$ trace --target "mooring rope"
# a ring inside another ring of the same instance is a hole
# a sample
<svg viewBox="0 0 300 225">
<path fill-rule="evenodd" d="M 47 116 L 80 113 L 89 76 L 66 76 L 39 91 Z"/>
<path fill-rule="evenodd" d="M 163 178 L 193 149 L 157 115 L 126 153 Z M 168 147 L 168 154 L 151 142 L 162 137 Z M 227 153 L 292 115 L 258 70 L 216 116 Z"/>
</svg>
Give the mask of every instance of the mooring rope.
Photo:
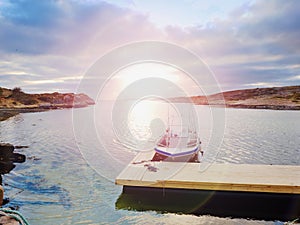
<svg viewBox="0 0 300 225">
<path fill-rule="evenodd" d="M 0 212 L 2 212 L 8 216 L 16 220 L 23 225 L 30 225 L 29 223 L 23 215 L 19 212 L 18 211 L 7 208 L 0 208 Z"/>
</svg>

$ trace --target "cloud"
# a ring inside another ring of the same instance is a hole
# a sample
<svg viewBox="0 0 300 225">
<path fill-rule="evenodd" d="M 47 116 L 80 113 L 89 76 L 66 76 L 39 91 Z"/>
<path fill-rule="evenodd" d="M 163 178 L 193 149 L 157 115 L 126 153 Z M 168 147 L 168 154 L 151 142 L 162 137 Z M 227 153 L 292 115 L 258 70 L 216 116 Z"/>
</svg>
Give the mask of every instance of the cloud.
<svg viewBox="0 0 300 225">
<path fill-rule="evenodd" d="M 19 1 L 5 1 L 5 2 L 0 9 L 0 25 L 2 32 L 0 32 L 0 39 L 1 43 L 5 43 L 1 49 L 2 51 L 7 52 L 29 54 L 42 54 L 47 51 L 56 43 L 56 38 L 53 31 L 59 26 L 61 21 L 65 20 L 63 11 L 55 1 L 39 1 L 35 0 L 23 1 L 17 0 Z"/>
<path fill-rule="evenodd" d="M 1 14 L 0 25 L 2 32 L 0 32 L 0 41 L 6 43 L 2 51 L 14 53 L 29 54 L 62 54 L 62 55 L 78 53 L 85 49 L 92 50 L 100 46 L 105 46 L 109 47 L 129 41 L 133 41 L 143 37 L 155 37 L 154 26 L 150 24 L 145 16 L 131 11 L 120 8 L 104 2 L 89 2 L 91 3 L 76 1 L 43 1 L 32 0 L 28 1 L 10 1 L 0 12 Z"/>
<path fill-rule="evenodd" d="M 275 83 L 267 82 L 258 82 L 256 83 L 246 84 L 243 86 L 250 87 L 274 87 L 279 85 L 279 83 L 273 82 Z"/>
<path fill-rule="evenodd" d="M 257 1 L 245 4 L 232 11 L 226 19 L 217 19 L 213 21 L 205 26 L 179 27 L 168 27 L 167 30 L 169 38 L 173 39 L 178 43 L 187 47 L 200 55 L 214 71 L 220 82 L 222 87 L 226 89 L 234 89 L 248 83 L 269 86 L 270 83 L 281 85 L 292 85 L 286 78 L 299 73 L 300 51 L 300 22 L 300 13 L 299 15 L 300 6 L 297 1 L 292 1 L 287 2 L 277 1 Z"/>
<path fill-rule="evenodd" d="M 80 79 L 70 79 L 74 77 L 81 77 L 89 67 L 102 55 L 114 48 L 130 42 L 148 40 L 168 41 L 183 46 L 199 55 L 211 68 L 216 75 L 224 90 L 243 88 L 249 84 L 260 86 L 272 84 L 285 85 L 297 84 L 300 71 L 300 38 L 300 5 L 297 0 L 283 1 L 278 0 L 270 1 L 246 1 L 242 4 L 231 1 L 230 6 L 225 6 L 232 11 L 226 15 L 221 6 L 216 9 L 206 6 L 210 10 L 217 10 L 216 15 L 221 13 L 221 17 L 211 17 L 209 22 L 192 23 L 186 26 L 174 25 L 156 27 L 151 21 L 156 14 L 152 11 L 146 12 L 134 7 L 134 1 L 121 2 L 118 7 L 113 1 L 106 2 L 102 1 L 40 1 L 36 0 L 20 1 L 8 1 L 2 1 L 0 8 L 0 84 L 8 87 L 23 86 L 25 91 L 63 89 L 67 91 L 75 91 Z M 190 19 L 188 7 L 196 7 L 200 10 L 204 6 L 192 0 L 188 0 L 180 15 Z M 198 18 L 193 13 L 193 21 Z M 59 81 L 57 83 L 44 81 Z"/>
<path fill-rule="evenodd" d="M 287 80 L 292 81 L 300 81 L 300 75 L 295 75 L 297 76 L 292 76 L 287 78 Z"/>
<path fill-rule="evenodd" d="M 44 80 L 61 80 L 60 77 L 71 76 L 78 76 L 83 75 L 90 65 L 102 55 L 113 48 L 128 42 L 137 41 L 144 39 L 153 39 L 161 36 L 163 32 L 150 23 L 145 15 L 104 2 L 94 1 L 89 2 L 85 1 L 6 1 L 0 9 L 0 41 L 3 45 L 0 50 L 0 61 L 8 63 L 0 67 L 0 74 L 6 74 L 7 81 L 5 83 L 19 86 L 28 84 L 22 80 L 20 75 L 18 82 L 12 74 L 12 71 L 23 71 L 24 73 L 39 74 L 40 78 L 36 77 L 36 85 L 44 83 Z M 48 89 L 50 90 L 55 87 L 54 81 L 49 83 Z M 25 86 L 24 90 L 29 90 L 35 86 Z M 69 83 L 70 80 L 63 79 Z M 28 81 L 33 85 L 32 80 Z M 22 77 L 26 80 L 28 77 Z M 72 88 L 77 87 L 74 84 Z"/>
</svg>

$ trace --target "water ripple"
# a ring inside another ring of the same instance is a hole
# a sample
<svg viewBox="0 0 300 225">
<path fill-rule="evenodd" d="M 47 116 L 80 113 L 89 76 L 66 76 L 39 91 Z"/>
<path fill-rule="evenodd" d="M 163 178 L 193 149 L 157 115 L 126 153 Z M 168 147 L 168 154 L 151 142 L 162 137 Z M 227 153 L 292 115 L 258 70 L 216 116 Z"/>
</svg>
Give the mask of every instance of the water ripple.
<svg viewBox="0 0 300 225">
<path fill-rule="evenodd" d="M 104 148 L 99 143 L 99 137 L 89 133 L 89 129 L 85 130 L 89 139 L 85 141 L 74 137 L 71 115 L 71 110 L 59 110 L 46 112 L 22 114 L 0 123 L 0 141 L 7 142 L 17 145 L 29 145 L 27 149 L 18 149 L 18 151 L 27 156 L 27 162 L 18 165 L 14 170 L 3 178 L 7 195 L 11 198 L 10 206 L 20 206 L 20 211 L 26 215 L 32 224 L 116 224 L 120 223 L 131 224 L 139 223 L 144 224 L 154 223 L 211 224 L 269 224 L 264 221 L 257 221 L 203 216 L 198 217 L 183 215 L 163 214 L 163 215 L 152 212 L 131 212 L 122 210 L 116 211 L 115 202 L 121 192 L 121 188 L 98 174 L 90 167 L 80 153 L 80 149 L 89 153 L 91 159 L 104 175 L 114 178 L 131 159 L 135 153 L 128 147 L 137 145 L 130 133 L 123 132 L 122 138 L 116 137 L 113 130 L 105 124 L 101 134 Z M 299 149 L 300 131 L 300 112 L 228 109 L 226 115 L 226 127 L 222 145 L 215 161 L 223 163 L 279 164 L 292 165 L 299 165 L 300 159 Z M 215 157 L 216 145 L 210 142 L 212 122 L 200 116 L 200 135 L 205 153 L 205 157 Z M 120 131 L 127 130 L 125 122 L 119 126 Z M 148 142 L 151 147 L 156 142 Z M 87 111 L 91 109 L 82 109 Z"/>
</svg>

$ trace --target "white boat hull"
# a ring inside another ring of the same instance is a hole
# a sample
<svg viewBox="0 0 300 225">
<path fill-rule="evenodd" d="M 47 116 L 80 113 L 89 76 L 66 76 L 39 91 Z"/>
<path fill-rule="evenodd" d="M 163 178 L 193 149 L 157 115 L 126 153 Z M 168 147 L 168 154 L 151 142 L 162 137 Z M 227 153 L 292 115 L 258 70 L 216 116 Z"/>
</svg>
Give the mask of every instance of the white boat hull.
<svg viewBox="0 0 300 225">
<path fill-rule="evenodd" d="M 165 161 L 184 162 L 197 162 L 198 160 L 198 155 L 201 150 L 200 146 L 195 146 L 194 148 L 186 149 L 186 151 L 182 151 L 178 152 L 177 153 L 173 151 L 173 153 L 170 149 L 164 148 L 159 148 L 157 147 L 154 149 L 156 153 L 156 159 L 162 159 L 157 161 Z"/>
</svg>

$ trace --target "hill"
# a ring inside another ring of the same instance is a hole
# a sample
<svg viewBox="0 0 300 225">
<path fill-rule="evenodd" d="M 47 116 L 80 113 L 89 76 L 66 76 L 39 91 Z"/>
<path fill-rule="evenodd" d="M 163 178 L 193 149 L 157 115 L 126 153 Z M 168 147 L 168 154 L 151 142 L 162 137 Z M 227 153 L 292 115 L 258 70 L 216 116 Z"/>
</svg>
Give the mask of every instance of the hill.
<svg viewBox="0 0 300 225">
<path fill-rule="evenodd" d="M 264 109 L 287 110 L 300 110 L 300 86 L 288 86 L 284 87 L 260 88 L 250 89 L 229 91 L 215 94 L 207 96 L 202 96 L 182 97 L 170 99 L 173 101 L 176 102 L 192 102 L 199 105 L 208 105 L 223 106 L 237 108 L 245 108 Z"/>
<path fill-rule="evenodd" d="M 23 92 L 20 88 L 9 89 L 0 87 L 0 121 L 15 115 L 20 112 L 25 112 L 40 111 L 44 110 L 65 108 L 84 107 L 95 104 L 94 100 L 84 94 L 64 93 L 60 93 L 56 92 L 52 93 L 32 94 L 28 94 Z"/>
</svg>

